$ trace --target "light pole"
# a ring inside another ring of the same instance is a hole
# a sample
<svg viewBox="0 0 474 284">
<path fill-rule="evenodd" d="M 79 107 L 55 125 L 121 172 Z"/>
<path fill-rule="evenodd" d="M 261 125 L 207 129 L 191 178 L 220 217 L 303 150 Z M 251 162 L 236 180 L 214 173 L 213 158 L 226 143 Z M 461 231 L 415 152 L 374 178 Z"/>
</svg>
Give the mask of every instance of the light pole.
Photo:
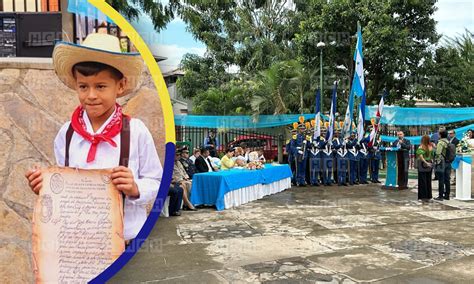
<svg viewBox="0 0 474 284">
<path fill-rule="evenodd" d="M 317 48 L 321 49 L 320 50 L 320 82 L 321 104 L 321 113 L 325 113 L 323 111 L 323 57 L 322 59 L 323 53 L 323 48 L 325 47 L 325 43 L 321 41 L 317 43 Z"/>
</svg>

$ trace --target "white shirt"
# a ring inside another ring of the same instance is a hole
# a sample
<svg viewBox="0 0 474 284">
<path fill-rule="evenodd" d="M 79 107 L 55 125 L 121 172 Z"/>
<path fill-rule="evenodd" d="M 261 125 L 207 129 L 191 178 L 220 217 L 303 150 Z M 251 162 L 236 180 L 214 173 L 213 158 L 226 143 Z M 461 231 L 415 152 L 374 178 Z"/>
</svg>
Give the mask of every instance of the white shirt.
<svg viewBox="0 0 474 284">
<path fill-rule="evenodd" d="M 214 171 L 213 168 L 214 166 L 212 162 L 211 161 L 210 157 L 206 157 L 208 158 L 204 158 L 208 166 L 208 172 L 212 172 Z"/>
<path fill-rule="evenodd" d="M 150 132 L 141 120 L 132 118 L 130 121 L 130 150 L 128 167 L 132 172 L 140 194 L 139 198 L 125 198 L 124 213 L 124 239 L 129 240 L 134 239 L 147 219 L 146 204 L 155 201 L 161 181 L 163 170 Z M 113 138 L 118 147 L 114 147 L 106 142 L 102 142 L 98 145 L 95 160 L 90 163 L 86 161 L 91 143 L 75 132 L 73 132 L 69 150 L 69 166 L 84 169 L 98 169 L 113 168 L 119 166 L 120 150 L 120 133 Z M 65 153 L 66 133 L 70 123 L 69 121 L 62 126 L 57 135 L 54 142 L 54 150 L 57 164 L 64 167 L 65 161 Z M 113 114 L 109 117 L 105 123 L 94 133 L 92 127 L 91 123 L 85 111 L 84 113 L 84 121 L 88 132 L 94 134 L 102 132 L 102 131 L 112 118 Z"/>
<path fill-rule="evenodd" d="M 250 152 L 248 156 L 248 158 L 250 162 L 258 161 L 259 159 L 259 157 L 258 152 L 254 151 L 252 152 Z"/>
<path fill-rule="evenodd" d="M 194 165 L 196 159 L 196 158 L 197 157 L 193 155 L 189 158 L 193 163 Z"/>
</svg>

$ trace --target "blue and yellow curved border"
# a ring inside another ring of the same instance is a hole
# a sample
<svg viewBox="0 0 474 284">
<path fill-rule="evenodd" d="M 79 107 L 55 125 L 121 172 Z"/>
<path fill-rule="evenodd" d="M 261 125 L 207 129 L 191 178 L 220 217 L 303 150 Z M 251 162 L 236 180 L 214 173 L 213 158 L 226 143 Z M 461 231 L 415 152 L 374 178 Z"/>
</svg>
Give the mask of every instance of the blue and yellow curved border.
<svg viewBox="0 0 474 284">
<path fill-rule="evenodd" d="M 144 225 L 136 237 L 130 244 L 124 253 L 113 263 L 105 270 L 95 278 L 90 281 L 90 283 L 104 283 L 117 273 L 136 253 L 150 233 L 159 216 L 168 193 L 169 186 L 171 182 L 174 162 L 175 144 L 175 128 L 172 107 L 167 88 L 160 70 L 150 50 L 144 41 L 138 33 L 126 19 L 121 16 L 118 12 L 103 0 L 87 0 L 94 6 L 111 19 L 123 30 L 140 53 L 146 64 L 151 74 L 159 95 L 163 112 L 165 129 L 165 139 L 166 145 L 163 175 L 158 194 L 152 209 Z"/>
</svg>

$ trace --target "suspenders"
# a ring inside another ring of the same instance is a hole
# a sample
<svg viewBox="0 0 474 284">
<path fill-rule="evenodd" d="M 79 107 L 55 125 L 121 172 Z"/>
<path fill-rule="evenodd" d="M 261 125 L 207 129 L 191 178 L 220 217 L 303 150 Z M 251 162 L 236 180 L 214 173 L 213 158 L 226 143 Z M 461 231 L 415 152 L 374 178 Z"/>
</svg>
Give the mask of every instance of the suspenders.
<svg viewBox="0 0 474 284">
<path fill-rule="evenodd" d="M 130 148 L 130 119 L 124 115 L 122 118 L 122 128 L 120 133 L 121 137 L 119 166 L 128 167 Z M 70 124 L 68 129 L 66 133 L 65 158 L 65 167 L 69 167 L 69 151 L 70 145 L 74 131 L 71 124 Z M 125 205 L 125 196 L 122 192 L 123 206 Z"/>
</svg>

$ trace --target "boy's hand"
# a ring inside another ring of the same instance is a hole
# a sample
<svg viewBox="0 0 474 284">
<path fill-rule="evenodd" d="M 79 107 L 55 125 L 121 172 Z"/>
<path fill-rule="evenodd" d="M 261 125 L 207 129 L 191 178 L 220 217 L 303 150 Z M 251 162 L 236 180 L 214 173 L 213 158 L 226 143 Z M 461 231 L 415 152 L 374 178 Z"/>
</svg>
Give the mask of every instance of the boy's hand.
<svg viewBox="0 0 474 284">
<path fill-rule="evenodd" d="M 128 168 L 123 166 L 118 166 L 120 167 L 113 168 L 111 177 L 112 183 L 116 186 L 117 190 L 121 191 L 127 196 L 135 198 L 139 198 L 140 195 L 137 184 L 135 183 L 132 171 Z"/>
<path fill-rule="evenodd" d="M 38 166 L 34 166 L 34 168 L 29 170 L 25 173 L 25 176 L 28 181 L 30 187 L 32 191 L 36 194 L 38 194 L 42 187 L 42 182 L 43 180 L 41 172 L 39 167 Z"/>
</svg>

